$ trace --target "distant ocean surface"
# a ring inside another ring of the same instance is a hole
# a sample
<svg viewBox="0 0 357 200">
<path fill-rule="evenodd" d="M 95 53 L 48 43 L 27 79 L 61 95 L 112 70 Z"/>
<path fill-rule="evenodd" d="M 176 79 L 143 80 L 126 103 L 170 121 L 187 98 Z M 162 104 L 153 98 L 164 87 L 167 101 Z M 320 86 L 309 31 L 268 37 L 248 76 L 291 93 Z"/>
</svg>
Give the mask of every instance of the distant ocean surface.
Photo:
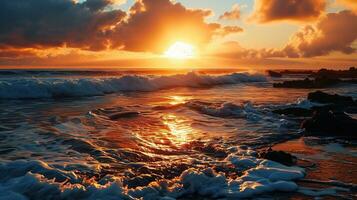
<svg viewBox="0 0 357 200">
<path fill-rule="evenodd" d="M 302 75 L 292 75 L 278 79 L 268 77 L 261 73 L 252 74 L 246 72 L 226 70 L 188 72 L 152 71 L 148 70 L 138 71 L 83 70 L 79 71 L 61 70 L 0 70 L 0 199 L 166 199 L 195 199 L 199 197 L 236 199 L 255 197 L 273 192 L 295 191 L 298 186 L 293 180 L 304 176 L 306 171 L 297 167 L 287 167 L 274 162 L 256 158 L 255 149 L 299 137 L 301 131 L 297 122 L 285 116 L 274 114 L 271 110 L 295 106 L 306 108 L 316 105 L 306 100 L 307 93 L 313 91 L 309 89 L 280 89 L 271 87 L 273 82 L 300 77 Z M 349 85 L 340 85 L 323 91 L 357 97 L 357 87 Z"/>
</svg>

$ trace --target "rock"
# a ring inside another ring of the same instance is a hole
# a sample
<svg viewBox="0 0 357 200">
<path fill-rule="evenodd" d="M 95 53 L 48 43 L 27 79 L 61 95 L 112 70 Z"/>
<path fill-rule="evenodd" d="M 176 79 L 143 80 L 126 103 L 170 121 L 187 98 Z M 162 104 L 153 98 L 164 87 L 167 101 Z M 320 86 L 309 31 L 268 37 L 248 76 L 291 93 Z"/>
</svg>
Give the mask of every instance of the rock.
<svg viewBox="0 0 357 200">
<path fill-rule="evenodd" d="M 156 180 L 157 177 L 151 176 L 153 175 L 146 174 L 142 174 L 135 177 L 124 180 L 124 184 L 129 188 L 134 188 L 136 187 L 145 186 Z"/>
<path fill-rule="evenodd" d="M 269 76 L 278 78 L 282 77 L 282 74 L 278 72 L 270 70 L 267 71 L 267 72 Z"/>
<path fill-rule="evenodd" d="M 310 75 L 314 73 L 314 71 L 310 70 L 284 70 L 279 72 L 282 74 L 285 75 Z"/>
<path fill-rule="evenodd" d="M 352 97 L 348 96 L 343 96 L 335 94 L 332 95 L 321 91 L 315 91 L 317 92 L 312 92 L 308 94 L 308 100 L 311 100 L 309 101 L 319 103 L 334 104 L 350 105 L 356 104 L 355 103 Z"/>
<path fill-rule="evenodd" d="M 340 79 L 341 78 L 345 79 L 349 78 L 352 79 L 356 79 L 357 77 L 357 68 L 353 67 L 352 67 L 347 70 L 335 70 L 321 69 L 318 71 L 311 74 L 311 77 L 323 77 L 332 78 L 336 79 L 336 78 Z"/>
<path fill-rule="evenodd" d="M 342 112 L 336 112 L 325 110 L 319 110 L 314 112 L 312 118 L 304 120 L 300 127 L 305 129 L 305 136 L 336 136 L 353 139 L 357 139 L 357 120 L 352 118 L 346 114 Z"/>
<path fill-rule="evenodd" d="M 258 157 L 274 161 L 285 165 L 290 166 L 295 165 L 297 161 L 297 158 L 289 153 L 282 151 L 275 151 L 270 148 L 266 150 L 264 150 L 258 153 Z"/>
<path fill-rule="evenodd" d="M 339 83 L 340 83 L 344 82 L 339 79 L 331 78 L 320 77 L 322 78 L 318 78 L 312 79 L 306 78 L 302 80 L 297 80 L 285 81 L 281 83 L 275 83 L 274 82 L 273 87 L 280 88 L 323 88 L 330 87 Z"/>
<path fill-rule="evenodd" d="M 228 153 L 225 148 L 224 148 L 217 144 L 210 143 L 201 145 L 203 144 L 194 147 L 194 149 L 204 153 L 211 156 L 220 158 L 224 158 L 228 156 Z"/>
<path fill-rule="evenodd" d="M 302 108 L 296 107 L 290 107 L 292 108 L 288 108 L 275 110 L 273 112 L 277 114 L 284 115 L 290 115 L 300 117 L 307 117 L 312 115 L 313 113 L 313 111 L 309 109 Z"/>
<path fill-rule="evenodd" d="M 134 111 L 123 111 L 125 112 L 121 112 L 113 114 L 107 117 L 111 120 L 116 120 L 124 118 L 136 117 L 137 116 L 141 113 L 140 112 Z"/>
</svg>

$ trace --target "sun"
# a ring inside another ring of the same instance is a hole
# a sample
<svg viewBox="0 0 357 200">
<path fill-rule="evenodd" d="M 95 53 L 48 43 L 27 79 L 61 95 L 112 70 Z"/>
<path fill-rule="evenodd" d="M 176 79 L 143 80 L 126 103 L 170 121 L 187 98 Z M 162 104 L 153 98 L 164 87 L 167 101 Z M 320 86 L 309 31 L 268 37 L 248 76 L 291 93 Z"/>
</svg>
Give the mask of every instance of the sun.
<svg viewBox="0 0 357 200">
<path fill-rule="evenodd" d="M 193 58 L 195 55 L 195 50 L 194 46 L 191 45 L 183 42 L 177 42 L 175 43 L 169 47 L 169 48 L 164 54 L 165 56 L 169 58 L 180 59 L 184 59 Z"/>
</svg>

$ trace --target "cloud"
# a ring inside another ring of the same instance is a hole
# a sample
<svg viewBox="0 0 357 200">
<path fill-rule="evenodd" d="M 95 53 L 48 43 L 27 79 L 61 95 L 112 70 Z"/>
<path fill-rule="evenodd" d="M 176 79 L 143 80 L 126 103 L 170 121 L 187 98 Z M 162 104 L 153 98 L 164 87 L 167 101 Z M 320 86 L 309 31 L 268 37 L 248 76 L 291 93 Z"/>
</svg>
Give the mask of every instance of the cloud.
<svg viewBox="0 0 357 200">
<path fill-rule="evenodd" d="M 295 34 L 285 48 L 290 50 L 295 56 L 297 54 L 301 57 L 310 57 L 326 55 L 333 51 L 339 51 L 346 54 L 350 54 L 356 51 L 356 47 L 352 47 L 353 42 L 357 40 L 357 14 L 350 11 L 346 10 L 338 13 L 329 13 L 318 22 L 316 26 L 306 26 L 301 30 Z M 292 57 L 291 55 L 287 53 L 287 56 Z M 293 51 L 295 48 L 295 52 Z"/>
<path fill-rule="evenodd" d="M 107 42 L 105 38 L 105 30 L 124 18 L 125 12 L 118 10 L 105 11 L 105 7 L 112 2 L 108 0 L 88 0 L 84 3 L 76 3 L 70 0 L 0 0 L 0 47 L 25 47 L 42 48 L 64 46 L 95 50 L 105 49 L 107 46 Z"/>
<path fill-rule="evenodd" d="M 260 23 L 265 23 L 274 21 L 285 20 L 301 21 L 314 20 L 318 18 L 324 11 L 326 6 L 326 0 L 255 0 L 255 9 L 253 15 L 249 18 Z"/>
<path fill-rule="evenodd" d="M 172 44 L 177 41 L 182 41 L 199 46 L 210 41 L 215 34 L 221 27 L 221 25 L 216 23 L 206 23 L 205 18 L 211 15 L 213 11 L 198 9 L 187 9 L 182 4 L 173 2 L 168 0 L 139 0 L 132 6 L 127 20 L 119 24 L 116 28 L 111 31 L 110 36 L 113 48 L 117 48 L 122 47 L 122 49 L 130 51 L 140 51 L 161 52 L 167 49 Z"/>
<path fill-rule="evenodd" d="M 61 0 L 0 0 L 0 49 L 15 48 L 33 48 L 41 49 L 59 47 L 65 47 L 96 51 L 110 49 L 117 49 L 131 51 L 156 52 L 162 52 L 172 44 L 177 41 L 184 41 L 195 45 L 200 46 L 208 42 L 215 36 L 222 36 L 242 31 L 237 27 L 223 27 L 217 23 L 209 23 L 205 22 L 205 18 L 212 15 L 212 11 L 201 9 L 188 9 L 181 4 L 168 0 L 137 0 L 127 13 L 115 8 L 117 4 L 123 2 L 123 0 L 89 0 L 85 1 Z"/>
<path fill-rule="evenodd" d="M 223 47 L 220 47 L 220 56 L 234 58 L 232 57 L 241 58 L 308 58 L 328 55 L 332 52 L 341 52 L 345 54 L 351 54 L 356 52 L 357 48 L 353 44 L 357 39 L 357 14 L 348 10 L 337 13 L 330 13 L 323 17 L 314 25 L 307 25 L 293 35 L 284 48 L 280 49 L 247 49 L 242 47 L 237 43 L 225 43 Z"/>
<path fill-rule="evenodd" d="M 307 25 L 293 35 L 286 45 L 281 49 L 265 48 L 267 49 L 255 49 L 243 48 L 236 42 L 232 42 L 224 43 L 222 47 L 219 48 L 220 52 L 214 55 L 228 58 L 254 59 L 255 58 L 259 59 L 264 58 L 308 58 L 320 56 L 325 56 L 333 52 L 341 52 L 345 54 L 351 54 L 356 52 L 356 46 L 353 45 L 357 38 L 357 14 L 347 10 L 345 10 L 338 13 L 330 13 L 323 17 L 314 25 Z"/>
<path fill-rule="evenodd" d="M 244 31 L 243 28 L 242 28 L 238 26 L 225 26 L 223 27 L 222 27 L 216 30 L 214 34 L 218 36 L 223 37 L 230 34 L 234 34 L 239 33 Z"/>
<path fill-rule="evenodd" d="M 232 6 L 232 10 L 230 11 L 225 12 L 225 13 L 218 18 L 221 20 L 236 20 L 240 19 L 241 14 L 240 9 L 240 8 L 239 4 L 235 4 Z"/>
<path fill-rule="evenodd" d="M 0 58 L 1 60 L 6 59 L 14 59 L 26 57 L 32 56 L 32 57 L 37 55 L 30 49 L 0 49 Z"/>
<path fill-rule="evenodd" d="M 345 6 L 350 10 L 353 10 L 356 14 L 357 12 L 357 1 L 355 0 L 336 0 L 337 2 L 338 3 Z"/>
</svg>

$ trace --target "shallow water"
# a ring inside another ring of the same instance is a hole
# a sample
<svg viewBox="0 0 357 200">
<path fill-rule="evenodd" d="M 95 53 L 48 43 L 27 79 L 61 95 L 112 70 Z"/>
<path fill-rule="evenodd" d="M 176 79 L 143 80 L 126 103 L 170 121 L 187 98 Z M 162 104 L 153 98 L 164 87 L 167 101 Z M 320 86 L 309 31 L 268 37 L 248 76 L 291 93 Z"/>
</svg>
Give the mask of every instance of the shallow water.
<svg viewBox="0 0 357 200">
<path fill-rule="evenodd" d="M 291 181 L 303 175 L 305 170 L 285 167 L 275 163 L 269 162 L 256 158 L 253 149 L 270 145 L 293 138 L 299 137 L 299 122 L 270 112 L 276 108 L 294 106 L 308 107 L 314 105 L 304 99 L 310 90 L 302 89 L 272 89 L 272 82 L 277 81 L 263 76 L 237 73 L 206 75 L 191 73 L 176 75 L 125 75 L 98 76 L 91 74 L 76 74 L 71 77 L 46 72 L 45 76 L 39 73 L 34 77 L 27 74 L 1 75 L 0 82 L 0 190 L 8 194 L 3 197 L 11 198 L 50 199 L 95 199 L 120 198 L 126 199 L 143 197 L 147 199 L 172 198 L 181 198 L 194 195 L 214 198 L 223 197 L 232 198 L 256 196 L 274 191 L 295 191 L 297 186 Z M 357 88 L 349 86 L 342 85 L 326 91 L 357 96 Z M 203 188 L 198 186 L 208 180 L 213 184 Z M 277 169 L 281 176 L 275 175 Z M 279 186 L 285 184 L 286 188 Z"/>
</svg>

